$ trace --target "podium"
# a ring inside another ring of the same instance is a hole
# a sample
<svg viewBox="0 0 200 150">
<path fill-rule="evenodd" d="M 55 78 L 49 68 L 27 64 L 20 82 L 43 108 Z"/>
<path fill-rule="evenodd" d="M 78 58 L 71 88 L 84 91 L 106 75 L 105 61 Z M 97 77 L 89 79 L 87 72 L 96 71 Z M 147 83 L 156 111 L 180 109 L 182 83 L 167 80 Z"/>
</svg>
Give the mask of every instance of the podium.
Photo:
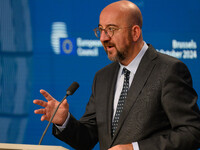
<svg viewBox="0 0 200 150">
<path fill-rule="evenodd" d="M 39 145 L 34 145 L 18 144 L 12 144 L 4 143 L 0 143 L 0 150 L 69 150 L 65 148 L 60 146 L 55 146 Z"/>
</svg>

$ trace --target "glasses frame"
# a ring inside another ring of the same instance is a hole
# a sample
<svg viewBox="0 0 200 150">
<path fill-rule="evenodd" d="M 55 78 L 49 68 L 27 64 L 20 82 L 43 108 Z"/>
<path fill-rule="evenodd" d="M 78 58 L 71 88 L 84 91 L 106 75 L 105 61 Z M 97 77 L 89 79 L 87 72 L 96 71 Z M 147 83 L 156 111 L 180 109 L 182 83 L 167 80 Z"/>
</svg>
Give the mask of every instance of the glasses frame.
<svg viewBox="0 0 200 150">
<path fill-rule="evenodd" d="M 100 28 L 98 27 L 97 27 L 94 29 L 93 30 L 95 34 L 96 37 L 99 38 L 100 38 L 103 31 L 104 31 L 106 35 L 110 38 L 113 36 L 115 31 L 118 30 L 132 27 L 132 25 L 130 26 L 125 27 L 121 27 L 121 28 L 116 26 L 110 25 L 106 27 L 103 29 L 102 27 L 100 32 Z M 109 27 L 113 27 L 113 30 L 111 30 L 111 35 L 108 34 L 108 29 Z M 97 32 L 97 30 L 99 33 L 99 37 Z"/>
</svg>

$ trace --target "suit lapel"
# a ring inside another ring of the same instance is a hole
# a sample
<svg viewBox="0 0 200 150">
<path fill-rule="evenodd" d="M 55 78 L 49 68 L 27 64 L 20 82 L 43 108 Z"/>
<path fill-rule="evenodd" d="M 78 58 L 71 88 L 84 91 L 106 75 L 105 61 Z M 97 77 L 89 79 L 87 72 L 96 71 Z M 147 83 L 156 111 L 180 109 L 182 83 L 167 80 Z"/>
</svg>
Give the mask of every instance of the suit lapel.
<svg viewBox="0 0 200 150">
<path fill-rule="evenodd" d="M 157 55 L 157 54 L 154 48 L 150 45 L 148 49 L 142 59 L 137 70 L 133 80 L 130 88 L 128 94 L 127 98 L 125 102 L 122 114 L 121 113 L 120 118 L 117 130 L 116 129 L 115 135 L 113 138 L 113 143 L 117 136 L 129 112 L 133 106 L 136 101 L 137 98 L 140 92 L 143 88 L 155 65 L 155 64 L 153 61 L 153 59 L 155 59 Z"/>
</svg>

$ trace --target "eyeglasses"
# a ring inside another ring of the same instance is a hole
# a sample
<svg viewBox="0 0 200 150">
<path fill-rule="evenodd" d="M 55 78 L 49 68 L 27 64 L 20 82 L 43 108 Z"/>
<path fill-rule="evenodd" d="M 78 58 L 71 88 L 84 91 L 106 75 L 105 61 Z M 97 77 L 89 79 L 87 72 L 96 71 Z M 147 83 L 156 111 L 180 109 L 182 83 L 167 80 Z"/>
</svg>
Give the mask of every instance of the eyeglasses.
<svg viewBox="0 0 200 150">
<path fill-rule="evenodd" d="M 130 26 L 121 28 L 114 26 L 107 26 L 104 30 L 102 27 L 98 27 L 94 29 L 95 36 L 98 38 L 100 38 L 101 35 L 103 31 L 104 31 L 106 35 L 110 38 L 113 36 L 115 31 L 121 29 L 125 28 L 129 28 L 133 26 Z"/>
</svg>

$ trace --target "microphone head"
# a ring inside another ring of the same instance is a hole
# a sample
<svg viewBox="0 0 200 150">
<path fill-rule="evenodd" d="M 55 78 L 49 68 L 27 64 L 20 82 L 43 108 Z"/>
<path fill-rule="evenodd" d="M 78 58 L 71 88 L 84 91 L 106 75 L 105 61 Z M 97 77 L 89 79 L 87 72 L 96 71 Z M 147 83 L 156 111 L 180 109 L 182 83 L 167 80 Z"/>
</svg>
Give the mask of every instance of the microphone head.
<svg viewBox="0 0 200 150">
<path fill-rule="evenodd" d="M 67 90 L 67 95 L 73 95 L 74 92 L 79 88 L 79 84 L 77 82 L 73 82 Z"/>
</svg>

